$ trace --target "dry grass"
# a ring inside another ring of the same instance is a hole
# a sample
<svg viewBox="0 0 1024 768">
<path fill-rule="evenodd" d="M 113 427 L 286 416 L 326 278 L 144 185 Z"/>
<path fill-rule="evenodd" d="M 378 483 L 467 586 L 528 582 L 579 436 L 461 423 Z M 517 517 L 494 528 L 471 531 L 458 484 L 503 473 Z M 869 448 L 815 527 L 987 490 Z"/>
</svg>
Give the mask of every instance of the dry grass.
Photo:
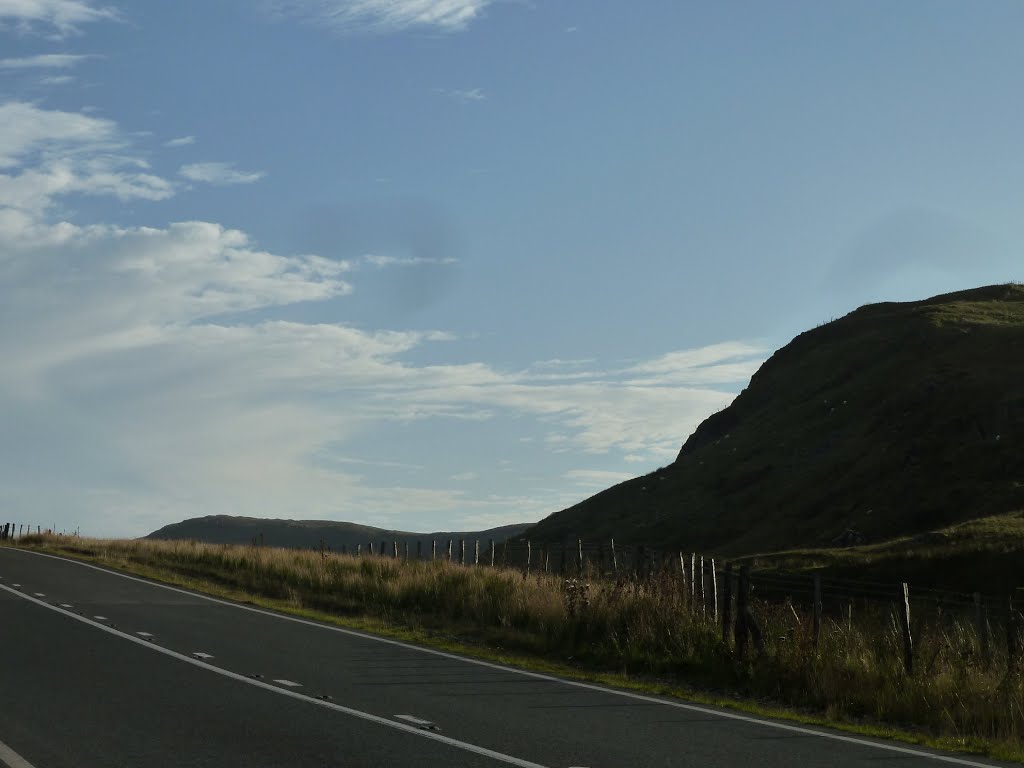
<svg viewBox="0 0 1024 768">
<path fill-rule="evenodd" d="M 19 545 L 86 557 L 100 564 L 211 584 L 256 597 L 282 601 L 295 608 L 345 616 L 372 617 L 392 626 L 442 631 L 465 641 L 592 669 L 681 682 L 712 693 L 796 708 L 840 722 L 875 723 L 918 732 L 933 744 L 988 753 L 1005 758 L 1020 758 L 1024 723 L 1024 687 L 1018 674 L 1009 674 L 1005 645 L 994 639 L 986 654 L 973 623 L 948 616 L 915 625 L 916 674 L 909 678 L 902 668 L 900 632 L 893 613 L 885 607 L 859 609 L 854 617 L 825 617 L 819 648 L 814 649 L 810 617 L 791 604 L 756 604 L 766 648 L 739 660 L 708 612 L 690 604 L 675 575 L 666 573 L 642 582 L 597 580 L 588 582 L 498 568 L 462 567 L 444 562 L 411 562 L 293 550 L 165 541 L 105 541 L 41 536 L 22 539 Z"/>
</svg>

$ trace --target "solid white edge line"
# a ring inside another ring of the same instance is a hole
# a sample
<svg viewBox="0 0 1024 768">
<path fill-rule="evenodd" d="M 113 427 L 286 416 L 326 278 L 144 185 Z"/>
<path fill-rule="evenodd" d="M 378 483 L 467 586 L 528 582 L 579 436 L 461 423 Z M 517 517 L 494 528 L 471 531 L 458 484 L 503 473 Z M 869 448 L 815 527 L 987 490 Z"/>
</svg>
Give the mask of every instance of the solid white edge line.
<svg viewBox="0 0 1024 768">
<path fill-rule="evenodd" d="M 98 571 L 111 575 L 246 611 L 398 647 L 431 655 L 532 678 L 684 710 L 847 743 L 943 762 L 975 768 L 999 768 L 996 763 L 984 763 L 866 739 L 768 720 L 723 710 L 609 688 L 594 684 L 529 671 L 410 644 L 340 627 L 329 625 L 240 604 L 203 594 L 121 573 L 73 559 L 12 547 L 8 547 L 12 551 L 49 558 Z M 16 594 L 22 593 L 8 589 Z"/>
<path fill-rule="evenodd" d="M 8 768 L 33 768 L 32 764 L 23 758 L 2 742 L 0 742 L 0 763 Z"/>
<path fill-rule="evenodd" d="M 445 736 L 401 723 L 366 712 L 312 697 L 247 677 L 151 643 L 76 614 L 70 614 L 34 597 L 0 584 L 0 589 L 30 601 L 48 610 L 54 611 L 66 618 L 70 618 L 145 648 L 228 678 L 312 705 L 318 706 L 414 735 L 443 743 L 449 746 L 523 768 L 548 768 L 539 764 Z M 27 764 L 21 765 L 15 764 L 11 768 L 25 768 Z"/>
<path fill-rule="evenodd" d="M 411 715 L 397 714 L 393 717 L 422 726 L 430 726 L 435 724 L 430 721 L 426 720 Z"/>
</svg>

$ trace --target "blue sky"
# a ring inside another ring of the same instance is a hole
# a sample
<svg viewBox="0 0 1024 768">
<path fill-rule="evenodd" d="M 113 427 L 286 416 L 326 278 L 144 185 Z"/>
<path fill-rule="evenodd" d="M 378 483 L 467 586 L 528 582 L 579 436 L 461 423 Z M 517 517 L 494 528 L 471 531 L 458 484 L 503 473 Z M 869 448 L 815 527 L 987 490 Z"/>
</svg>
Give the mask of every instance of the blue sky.
<svg viewBox="0 0 1024 768">
<path fill-rule="evenodd" d="M 1024 105 L 1018 97 L 1024 5 L 1017 2 L 618 2 L 495 0 L 185 0 L 163 3 L 87 0 L 0 0 L 0 502 L 6 518 L 103 535 L 138 535 L 184 517 L 217 513 L 347 520 L 413 530 L 471 528 L 540 518 L 612 484 L 671 462 L 684 439 L 704 417 L 728 404 L 764 358 L 799 332 L 872 301 L 912 299 L 982 284 L 1021 279 Z"/>
</svg>

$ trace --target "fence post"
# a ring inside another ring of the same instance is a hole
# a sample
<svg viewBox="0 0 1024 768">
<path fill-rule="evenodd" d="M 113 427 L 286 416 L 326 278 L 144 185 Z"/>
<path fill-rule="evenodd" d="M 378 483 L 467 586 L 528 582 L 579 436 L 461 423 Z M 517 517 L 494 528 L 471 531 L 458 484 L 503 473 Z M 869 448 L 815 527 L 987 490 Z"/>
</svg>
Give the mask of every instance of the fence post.
<svg viewBox="0 0 1024 768">
<path fill-rule="evenodd" d="M 610 541 L 610 548 L 612 564 L 613 573 L 616 578 L 618 575 L 618 562 L 616 553 L 614 537 Z"/>
<path fill-rule="evenodd" d="M 706 616 L 707 600 L 705 585 L 705 564 L 703 555 L 699 557 L 700 573 L 700 584 L 701 598 L 702 616 Z"/>
<path fill-rule="evenodd" d="M 579 579 L 583 577 L 584 567 L 584 560 L 582 544 L 582 539 L 577 539 L 577 562 Z"/>
<path fill-rule="evenodd" d="M 731 561 L 725 564 L 724 577 L 724 588 L 722 618 L 721 630 L 722 632 L 722 642 L 728 649 L 730 640 L 730 633 L 732 621 L 732 584 L 733 578 Z"/>
<path fill-rule="evenodd" d="M 491 567 L 493 568 L 495 564 L 495 544 L 493 539 L 489 539 L 490 564 Z"/>
<path fill-rule="evenodd" d="M 409 561 L 409 542 L 405 540 L 403 551 L 405 561 Z"/>
<path fill-rule="evenodd" d="M 989 626 L 987 619 L 987 614 L 983 606 L 982 597 L 979 592 L 973 592 L 973 600 L 975 608 L 975 619 L 976 631 L 979 641 L 979 653 L 982 659 L 984 668 L 987 670 L 990 664 L 991 659 Z"/>
<path fill-rule="evenodd" d="M 474 566 L 479 566 L 479 554 L 480 552 L 479 541 L 477 538 L 474 542 Z"/>
<path fill-rule="evenodd" d="M 909 589 L 908 585 L 905 581 L 901 586 L 901 604 L 898 609 L 902 633 L 905 672 L 909 676 L 913 676 L 913 645 L 910 622 L 911 622 L 909 598 Z"/>
<path fill-rule="evenodd" d="M 1007 643 L 1007 657 L 1008 673 L 1012 675 L 1018 671 L 1019 643 L 1019 634 L 1017 612 L 1014 606 L 1012 593 L 1007 599 L 1006 639 Z"/>
<path fill-rule="evenodd" d="M 417 560 L 423 560 L 423 555 L 422 551 L 423 549 L 423 543 L 422 539 L 417 539 Z"/>
<path fill-rule="evenodd" d="M 362 547 L 361 543 L 357 543 L 356 548 L 356 557 L 361 557 L 362 555 Z"/>
<path fill-rule="evenodd" d="M 690 565 L 690 590 L 691 604 L 696 603 L 696 555 L 691 552 Z"/>
<path fill-rule="evenodd" d="M 739 573 L 739 583 L 737 593 L 737 606 L 734 630 L 734 644 L 737 656 L 741 659 L 745 657 L 747 646 L 747 639 L 748 629 L 747 625 L 748 609 L 749 577 L 749 566 L 741 565 Z"/>
<path fill-rule="evenodd" d="M 459 539 L 459 563 L 464 566 L 466 563 L 466 554 L 465 539 Z"/>
<path fill-rule="evenodd" d="M 719 616 L 719 606 L 718 595 L 717 576 L 715 568 L 715 562 L 714 558 L 711 558 L 710 563 L 710 571 L 712 586 L 713 608 L 713 621 L 717 624 Z"/>
<path fill-rule="evenodd" d="M 820 572 L 813 574 L 813 618 L 812 637 L 813 647 L 816 652 L 819 648 L 821 632 L 822 612 L 822 585 Z"/>
<path fill-rule="evenodd" d="M 449 539 L 447 542 L 447 560 L 450 564 L 452 562 L 453 550 L 453 540 Z"/>
<path fill-rule="evenodd" d="M 524 578 L 528 576 L 530 568 L 532 553 L 532 548 L 530 540 L 526 540 L 526 562 L 524 572 Z"/>
<path fill-rule="evenodd" d="M 373 542 L 371 541 L 369 542 L 368 543 L 368 553 L 369 557 L 374 555 Z"/>
<path fill-rule="evenodd" d="M 399 546 L 397 541 L 393 541 L 393 558 L 397 560 L 398 558 L 399 550 Z"/>
</svg>

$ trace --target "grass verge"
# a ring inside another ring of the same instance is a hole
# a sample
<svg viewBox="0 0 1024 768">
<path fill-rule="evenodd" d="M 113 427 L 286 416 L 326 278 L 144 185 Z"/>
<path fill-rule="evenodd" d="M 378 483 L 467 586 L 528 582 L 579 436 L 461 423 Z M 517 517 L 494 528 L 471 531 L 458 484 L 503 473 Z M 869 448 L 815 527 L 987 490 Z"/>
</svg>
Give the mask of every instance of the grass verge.
<svg viewBox="0 0 1024 768">
<path fill-rule="evenodd" d="M 740 660 L 705 611 L 689 602 L 674 577 L 667 574 L 647 581 L 587 582 L 502 569 L 460 567 L 444 562 L 404 562 L 381 558 L 359 558 L 305 551 L 180 542 L 100 540 L 33 535 L 17 542 L 24 548 L 70 557 L 206 594 L 520 668 L 813 725 L 829 726 L 859 734 L 1024 763 L 1024 687 L 1018 674 L 1006 674 L 1007 662 L 990 649 L 984 660 L 970 627 L 954 623 L 920 628 L 916 640 L 924 674 L 906 677 L 900 663 L 898 629 L 885 614 L 859 616 L 857 622 L 826 619 L 817 651 L 810 639 L 810 621 L 793 605 L 758 605 L 765 641 L 764 650 Z"/>
</svg>

